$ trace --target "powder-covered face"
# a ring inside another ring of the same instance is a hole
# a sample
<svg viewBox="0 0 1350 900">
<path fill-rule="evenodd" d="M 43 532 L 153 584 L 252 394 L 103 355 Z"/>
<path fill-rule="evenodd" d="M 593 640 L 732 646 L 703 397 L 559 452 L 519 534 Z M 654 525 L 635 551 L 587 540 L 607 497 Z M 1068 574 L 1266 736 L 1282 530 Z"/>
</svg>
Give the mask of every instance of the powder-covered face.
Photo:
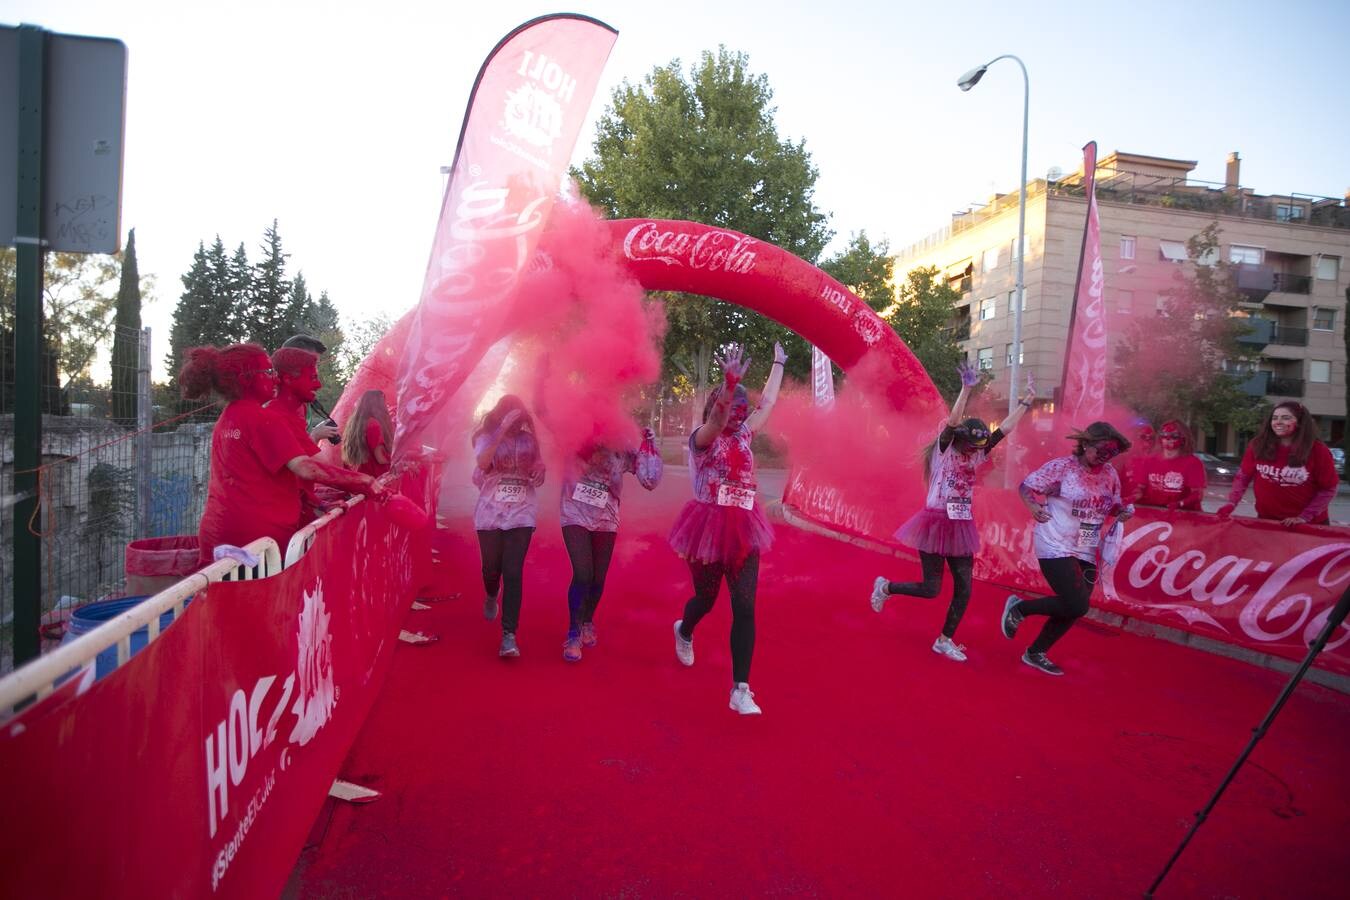
<svg viewBox="0 0 1350 900">
<path fill-rule="evenodd" d="M 1298 426 L 1298 417 L 1292 409 L 1285 407 L 1277 407 L 1274 412 L 1271 419 L 1271 428 L 1278 437 L 1284 438 L 1294 434 Z"/>
<path fill-rule="evenodd" d="M 313 401 L 322 385 L 315 366 L 308 366 L 295 375 L 280 375 L 281 388 L 305 404 Z"/>
<path fill-rule="evenodd" d="M 734 394 L 724 431 L 731 432 L 738 430 L 748 417 L 749 411 L 748 396 L 738 391 Z"/>
</svg>

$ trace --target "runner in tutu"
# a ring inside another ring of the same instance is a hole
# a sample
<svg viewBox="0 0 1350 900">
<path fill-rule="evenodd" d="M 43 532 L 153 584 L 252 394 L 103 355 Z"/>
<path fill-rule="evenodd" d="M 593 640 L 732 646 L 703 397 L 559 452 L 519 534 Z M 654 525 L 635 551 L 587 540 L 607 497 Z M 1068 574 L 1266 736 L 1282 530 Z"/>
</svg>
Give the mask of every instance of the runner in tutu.
<svg viewBox="0 0 1350 900">
<path fill-rule="evenodd" d="M 1055 595 L 1024 600 L 1013 594 L 1007 598 L 1001 623 L 1004 636 L 1011 640 L 1027 615 L 1042 615 L 1048 617 L 1038 636 L 1022 656 L 1022 662 L 1049 675 L 1063 675 L 1063 671 L 1046 657 L 1048 649 L 1071 628 L 1074 622 L 1088 611 L 1091 594 L 1096 581 L 1098 550 L 1106 533 L 1105 520 L 1113 515 L 1120 522 L 1132 516 L 1134 507 L 1122 504 L 1119 474 L 1107 463 L 1130 447 L 1129 441 L 1107 422 L 1100 421 L 1068 436 L 1077 443 L 1071 455 L 1052 459 L 1024 479 L 1018 491 L 1034 518 L 1034 547 L 1042 573 Z"/>
<path fill-rule="evenodd" d="M 523 565 L 536 524 L 538 505 L 535 488 L 543 482 L 545 471 L 534 432 L 533 421 L 520 397 L 505 394 L 485 416 L 471 438 L 476 459 L 473 482 L 481 491 L 474 511 L 474 524 L 479 540 L 485 591 L 484 616 L 490 620 L 497 618 L 499 588 L 502 630 L 499 657 L 519 657 L 516 634 L 522 598 Z"/>
<path fill-rule="evenodd" d="M 1015 427 L 1034 399 L 1034 391 L 1028 386 L 1016 409 L 991 433 L 985 423 L 977 418 L 962 419 L 970 392 L 979 380 L 979 372 L 964 362 L 958 367 L 963 386 L 937 438 L 924 451 L 924 470 L 929 489 L 925 506 L 896 532 L 896 537 L 919 552 L 923 577 L 922 582 L 898 583 L 879 575 L 875 580 L 870 600 L 872 609 L 880 614 L 889 595 L 900 594 L 934 599 L 940 591 L 944 561 L 952 573 L 953 593 L 942 631 L 932 646 L 933 651 L 955 661 L 966 661 L 965 648 L 953 642 L 954 635 L 967 607 L 972 587 L 973 558 L 979 547 L 979 535 L 974 522 L 972 504 L 977 471 L 995 447 Z"/>
<path fill-rule="evenodd" d="M 731 650 L 733 665 L 733 684 L 729 708 L 743 715 L 761 714 L 748 683 L 755 638 L 754 607 L 760 556 L 772 543 L 773 533 L 757 494 L 751 439 L 769 416 L 781 383 L 787 353 L 776 343 L 775 358 L 758 406 L 751 414 L 748 394 L 741 382 L 750 362 L 739 345 L 731 345 L 721 361 L 725 381 L 709 395 L 703 414 L 703 422 L 689 438 L 693 497 L 680 512 L 670 532 L 670 545 L 689 564 L 695 593 L 674 625 L 676 657 L 685 667 L 694 663 L 692 639 L 695 626 L 712 608 L 724 578 L 728 586 L 732 607 Z"/>
<path fill-rule="evenodd" d="M 618 451 L 604 447 L 592 447 L 577 456 L 564 475 L 560 499 L 560 516 L 563 537 L 572 567 L 572 578 L 568 591 L 569 626 L 563 654 L 565 660 L 573 662 L 581 660 L 583 647 L 595 647 L 597 640 L 594 619 L 617 538 L 622 484 L 624 473 L 633 473 L 644 488 L 652 491 L 659 483 L 663 473 L 663 464 L 651 429 L 645 429 L 641 446 L 637 451 Z"/>
</svg>

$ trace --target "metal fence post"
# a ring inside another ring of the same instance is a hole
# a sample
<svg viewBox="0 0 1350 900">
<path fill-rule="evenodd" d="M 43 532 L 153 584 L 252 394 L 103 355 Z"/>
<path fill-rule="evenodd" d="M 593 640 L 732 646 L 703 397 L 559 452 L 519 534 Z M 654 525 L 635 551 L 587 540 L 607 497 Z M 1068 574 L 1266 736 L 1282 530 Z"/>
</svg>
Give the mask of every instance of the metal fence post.
<svg viewBox="0 0 1350 900">
<path fill-rule="evenodd" d="M 140 331 L 137 372 L 137 424 L 138 432 L 136 448 L 137 470 L 137 536 L 143 538 L 151 535 L 152 504 L 153 447 L 152 432 L 154 417 L 151 378 L 151 328 L 145 327 Z"/>
</svg>

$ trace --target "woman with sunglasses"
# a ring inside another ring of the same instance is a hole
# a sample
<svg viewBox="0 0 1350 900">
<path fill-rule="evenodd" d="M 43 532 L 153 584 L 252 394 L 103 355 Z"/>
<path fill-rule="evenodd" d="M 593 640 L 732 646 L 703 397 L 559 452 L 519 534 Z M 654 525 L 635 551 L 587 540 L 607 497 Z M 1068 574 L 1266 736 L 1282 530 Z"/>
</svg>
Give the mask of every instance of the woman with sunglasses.
<svg viewBox="0 0 1350 900">
<path fill-rule="evenodd" d="M 1055 595 L 1025 600 L 1011 594 L 1007 599 L 1001 623 L 1004 637 L 1012 639 L 1025 616 L 1040 615 L 1048 617 L 1040 633 L 1022 656 L 1022 662 L 1049 675 L 1063 675 L 1062 670 L 1047 658 L 1047 651 L 1087 610 L 1096 578 L 1098 549 L 1105 532 L 1105 520 L 1113 516 L 1122 522 L 1132 514 L 1133 508 L 1122 504 L 1119 475 L 1108 462 L 1130 447 L 1130 442 L 1107 422 L 1096 422 L 1068 437 L 1077 443 L 1071 455 L 1052 459 L 1024 479 L 1018 492 L 1035 519 L 1033 539 L 1041 571 Z"/>
<path fill-rule="evenodd" d="M 1243 497 L 1249 484 L 1254 482 L 1256 513 L 1259 518 L 1277 520 L 1286 527 L 1329 523 L 1328 508 L 1338 489 L 1339 479 L 1335 463 L 1327 446 L 1319 440 L 1316 423 L 1303 404 L 1287 400 L 1273 408 L 1256 436 L 1248 445 L 1227 502 L 1215 513 L 1221 518 L 1228 518 Z"/>
<path fill-rule="evenodd" d="M 1193 438 L 1188 428 L 1177 419 L 1164 422 L 1158 433 L 1159 454 L 1145 458 L 1132 473 L 1131 494 L 1133 502 L 1155 507 L 1163 507 L 1171 511 L 1181 510 L 1200 511 L 1208 479 L 1203 464 L 1194 454 Z"/>
<path fill-rule="evenodd" d="M 190 347 L 178 376 L 183 397 L 194 401 L 215 395 L 227 402 L 213 430 L 210 475 L 206 502 L 199 526 L 200 565 L 212 563 L 216 546 L 225 545 L 242 546 L 261 537 L 272 537 L 283 554 L 291 537 L 300 526 L 302 485 L 317 483 L 382 499 L 386 492 L 369 476 L 322 463 L 312 458 L 319 450 L 290 413 L 263 406 L 277 394 L 277 374 L 265 350 L 256 344 L 238 344 L 225 347 Z"/>
<path fill-rule="evenodd" d="M 952 574 L 953 592 L 942 631 L 932 646 L 934 652 L 958 662 L 967 660 L 963 647 L 954 643 L 954 635 L 967 607 L 972 587 L 973 558 L 980 545 L 972 507 L 976 473 L 998 443 L 1015 427 L 1034 399 L 1034 392 L 1029 387 L 1017 407 L 992 433 L 980 418 L 962 419 L 971 390 L 979 381 L 979 372 L 963 362 L 958 368 L 963 386 L 937 438 L 924 451 L 924 474 L 929 486 L 925 506 L 896 532 L 896 538 L 919 552 L 923 578 L 922 582 L 893 583 L 885 576 L 876 577 L 870 601 L 874 612 L 880 613 L 887 599 L 894 593 L 933 599 L 940 591 L 944 562 Z"/>
</svg>

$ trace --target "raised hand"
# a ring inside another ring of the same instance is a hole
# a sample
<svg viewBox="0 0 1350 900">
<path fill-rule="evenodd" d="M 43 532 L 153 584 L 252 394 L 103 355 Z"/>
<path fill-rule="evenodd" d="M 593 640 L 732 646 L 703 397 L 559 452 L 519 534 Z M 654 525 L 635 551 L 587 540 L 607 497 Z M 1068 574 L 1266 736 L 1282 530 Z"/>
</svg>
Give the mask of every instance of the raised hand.
<svg viewBox="0 0 1350 900">
<path fill-rule="evenodd" d="M 968 388 L 974 387 L 980 381 L 980 375 L 978 370 L 965 361 L 958 363 L 958 372 L 963 387 Z"/>
<path fill-rule="evenodd" d="M 745 355 L 743 344 L 731 344 L 726 349 L 718 361 L 723 371 L 725 383 L 728 390 L 733 390 L 743 378 L 749 366 L 750 358 Z"/>
<path fill-rule="evenodd" d="M 787 358 L 787 354 L 781 343 L 775 341 L 774 348 L 774 362 L 785 365 Z"/>
</svg>

